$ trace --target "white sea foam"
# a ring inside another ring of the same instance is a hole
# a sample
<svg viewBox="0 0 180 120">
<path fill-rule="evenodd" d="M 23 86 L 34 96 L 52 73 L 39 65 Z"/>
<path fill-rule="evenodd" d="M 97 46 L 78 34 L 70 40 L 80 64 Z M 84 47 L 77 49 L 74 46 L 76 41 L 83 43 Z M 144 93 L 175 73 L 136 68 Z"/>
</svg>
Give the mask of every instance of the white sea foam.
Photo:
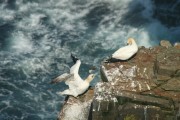
<svg viewBox="0 0 180 120">
<path fill-rule="evenodd" d="M 13 40 L 11 41 L 12 47 L 12 49 L 16 50 L 21 53 L 22 52 L 31 52 L 33 50 L 33 46 L 31 37 L 27 32 L 27 35 L 26 35 L 22 32 L 18 31 L 18 32 L 11 35 L 13 36 L 9 39 Z"/>
</svg>

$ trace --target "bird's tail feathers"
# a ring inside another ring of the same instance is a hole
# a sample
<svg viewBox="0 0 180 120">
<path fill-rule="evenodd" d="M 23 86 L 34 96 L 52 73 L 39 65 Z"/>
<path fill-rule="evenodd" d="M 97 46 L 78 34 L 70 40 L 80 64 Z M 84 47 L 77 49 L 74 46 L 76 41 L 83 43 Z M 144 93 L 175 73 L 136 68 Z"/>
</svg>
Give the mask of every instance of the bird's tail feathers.
<svg viewBox="0 0 180 120">
<path fill-rule="evenodd" d="M 63 92 L 56 92 L 56 94 L 61 95 L 63 95 Z"/>
<path fill-rule="evenodd" d="M 104 63 L 108 63 L 112 61 L 113 57 L 112 59 L 112 55 L 109 55 L 111 56 L 107 56 L 109 57 L 105 59 L 104 62 Z"/>
<path fill-rule="evenodd" d="M 123 60 L 116 59 L 112 57 L 112 55 L 107 58 L 109 59 L 105 59 L 104 63 L 110 63 L 121 62 Z"/>
</svg>

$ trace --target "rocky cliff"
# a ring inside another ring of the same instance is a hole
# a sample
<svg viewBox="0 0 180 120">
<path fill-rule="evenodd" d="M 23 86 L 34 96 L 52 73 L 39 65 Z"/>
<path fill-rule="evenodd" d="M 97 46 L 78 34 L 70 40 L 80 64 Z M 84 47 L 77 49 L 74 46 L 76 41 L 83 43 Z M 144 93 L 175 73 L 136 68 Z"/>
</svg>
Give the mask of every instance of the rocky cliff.
<svg viewBox="0 0 180 120">
<path fill-rule="evenodd" d="M 179 44 L 173 47 L 168 41 L 161 41 L 161 46 L 158 46 L 151 48 L 140 47 L 138 53 L 134 57 L 127 61 L 116 62 L 112 63 L 102 63 L 101 68 L 101 74 L 102 82 L 98 82 L 94 89 L 94 96 L 91 91 L 91 97 L 87 101 L 91 100 L 88 105 L 87 109 L 89 113 L 85 115 L 84 119 L 95 120 L 180 120 L 180 53 Z M 90 92 L 88 92 L 82 96 L 78 98 L 82 102 L 81 105 L 87 103 L 84 96 L 88 96 Z M 76 114 L 77 109 L 74 109 Z M 89 108 L 91 103 L 91 109 Z"/>
<path fill-rule="evenodd" d="M 101 69 L 101 73 L 103 82 L 101 82 L 96 85 L 94 98 L 93 105 L 93 120 L 107 120 L 111 119 L 130 120 L 169 120 L 180 119 L 180 57 L 180 49 L 172 47 L 168 41 L 161 41 L 161 46 L 157 46 L 152 48 L 148 48 L 140 47 L 138 52 L 133 58 L 128 61 L 111 63 L 102 63 Z"/>
</svg>

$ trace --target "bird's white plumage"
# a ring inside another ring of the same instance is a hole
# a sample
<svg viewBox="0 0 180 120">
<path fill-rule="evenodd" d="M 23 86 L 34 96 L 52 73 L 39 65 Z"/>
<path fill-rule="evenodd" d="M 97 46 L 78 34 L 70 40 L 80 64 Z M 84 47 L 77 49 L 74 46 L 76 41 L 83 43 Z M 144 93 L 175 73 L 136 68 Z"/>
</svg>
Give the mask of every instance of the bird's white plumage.
<svg viewBox="0 0 180 120">
<path fill-rule="evenodd" d="M 120 48 L 112 54 L 112 58 L 113 58 L 121 60 L 126 60 L 130 58 L 138 51 L 138 47 L 134 39 L 133 38 L 129 38 L 128 41 L 128 45 L 121 48 Z"/>
<path fill-rule="evenodd" d="M 58 92 L 58 94 L 65 95 L 71 95 L 75 97 L 76 97 L 81 94 L 85 92 L 88 88 L 90 84 L 90 83 L 93 79 L 94 78 L 94 74 L 90 74 L 87 78 L 87 79 L 84 80 L 80 77 L 78 71 L 79 73 L 79 68 L 81 64 L 81 61 L 79 60 L 77 60 L 75 64 L 70 68 L 70 73 L 65 73 L 59 76 L 51 82 L 54 83 L 65 81 L 65 84 L 69 86 L 69 89 L 67 89 L 62 92 Z"/>
</svg>

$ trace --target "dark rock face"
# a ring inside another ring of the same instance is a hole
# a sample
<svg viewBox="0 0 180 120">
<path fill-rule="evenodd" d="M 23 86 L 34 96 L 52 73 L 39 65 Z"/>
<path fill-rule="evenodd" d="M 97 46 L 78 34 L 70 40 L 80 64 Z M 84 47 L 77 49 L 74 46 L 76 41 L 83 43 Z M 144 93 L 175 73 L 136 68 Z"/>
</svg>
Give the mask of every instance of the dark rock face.
<svg viewBox="0 0 180 120">
<path fill-rule="evenodd" d="M 165 47 L 159 46 L 147 49 L 148 48 L 140 47 L 138 52 L 133 58 L 128 61 L 112 63 L 102 63 L 101 69 L 101 73 L 103 82 L 98 83 L 95 88 L 95 93 L 93 103 L 92 120 L 117 120 L 115 119 L 129 120 L 176 120 L 180 119 L 180 49 L 171 46 Z"/>
</svg>

